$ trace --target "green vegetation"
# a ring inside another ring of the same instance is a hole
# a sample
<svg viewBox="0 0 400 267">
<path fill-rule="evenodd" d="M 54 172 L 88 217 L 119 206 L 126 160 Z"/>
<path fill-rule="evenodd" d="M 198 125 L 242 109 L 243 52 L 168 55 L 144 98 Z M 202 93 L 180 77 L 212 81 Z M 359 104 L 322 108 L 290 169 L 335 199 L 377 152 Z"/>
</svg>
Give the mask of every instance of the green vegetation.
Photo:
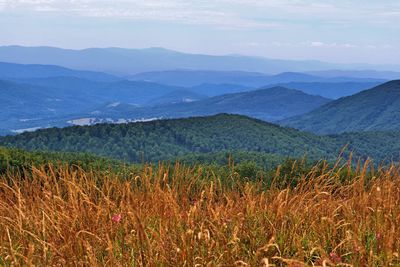
<svg viewBox="0 0 400 267">
<path fill-rule="evenodd" d="M 60 129 L 56 128 L 46 129 L 14 136 L 0 137 L 0 145 L 30 150 L 76 152 L 85 152 L 131 162 L 156 162 L 162 160 L 174 161 L 178 159 L 191 163 L 226 163 L 229 153 L 233 155 L 240 162 L 253 161 L 264 168 L 269 168 L 286 158 L 301 158 L 305 156 L 312 162 L 323 159 L 335 160 L 347 144 L 347 150 L 343 153 L 346 159 L 352 151 L 354 159 L 371 157 L 378 163 L 382 161 L 400 161 L 400 132 L 378 132 L 358 133 L 329 136 L 320 136 L 292 129 L 279 126 L 243 116 L 222 114 L 215 116 L 145 122 L 125 124 L 102 124 L 91 126 L 77 126 Z"/>
<path fill-rule="evenodd" d="M 121 161 L 104 158 L 86 153 L 77 153 L 55 152 L 39 152 L 41 151 L 30 152 L 18 149 L 0 147 L 0 174 L 10 171 L 19 171 L 28 170 L 33 166 L 37 166 L 49 164 L 56 165 L 63 165 L 78 166 L 86 170 L 108 170 L 112 169 L 116 171 L 118 170 L 122 170 L 126 165 Z"/>
<path fill-rule="evenodd" d="M 233 160 L 236 163 L 241 163 L 252 162 L 257 166 L 267 170 L 276 168 L 279 164 L 288 159 L 287 157 L 281 156 L 277 154 L 270 154 L 261 152 L 243 151 L 232 151 L 228 152 L 201 153 L 193 153 L 182 156 L 177 158 L 178 161 L 191 165 L 202 164 L 210 165 L 214 164 L 219 165 L 224 165 Z"/>
<path fill-rule="evenodd" d="M 398 165 L 376 170 L 367 164 L 352 168 L 348 164 L 331 166 L 322 162 L 314 167 L 307 166 L 303 162 L 286 161 L 275 171 L 267 173 L 258 170 L 252 162 L 215 168 L 201 165 L 193 166 L 164 163 L 153 166 L 145 165 L 128 173 L 107 172 L 62 165 L 29 166 L 29 171 L 0 173 L 0 266 L 63 266 L 67 265 L 90 266 L 275 266 L 399 266 L 400 231 L 400 196 L 399 191 L 400 181 Z"/>
<path fill-rule="evenodd" d="M 132 165 L 87 154 L 59 152 L 29 152 L 13 148 L 0 148 L 0 208 L 0 244 L 6 244 L 0 252 L 0 265 L 64 265 L 68 263 L 95 266 L 99 265 L 176 266 L 188 264 L 242 266 L 310 266 L 345 266 L 397 266 L 400 262 L 398 251 L 400 243 L 397 236 L 400 214 L 398 203 L 399 169 L 395 165 L 377 169 L 368 163 L 352 166 L 351 161 L 332 164 L 323 160 L 313 163 L 306 159 L 296 160 L 260 151 L 247 151 L 192 153 L 183 155 L 178 162 L 166 162 L 137 165 Z M 96 129 L 100 141 L 111 137 L 113 143 L 123 130 L 127 136 L 133 129 L 142 136 L 142 142 L 152 148 L 156 138 L 148 139 L 152 132 L 163 133 L 157 140 L 166 141 L 166 137 L 179 132 L 194 139 L 208 142 L 206 148 L 217 150 L 222 143 L 244 148 L 264 143 L 274 148 L 313 148 L 315 156 L 325 151 L 318 150 L 317 145 L 333 145 L 348 139 L 361 151 L 371 151 L 382 146 L 388 148 L 387 142 L 374 143 L 374 139 L 385 140 L 396 150 L 397 133 L 386 133 L 386 139 L 377 133 L 350 134 L 326 137 L 308 134 L 241 116 L 219 115 L 212 117 L 158 121 L 125 125 L 99 125 L 92 127 L 74 127 L 63 129 L 50 129 L 1 139 L 33 145 L 40 140 L 42 145 L 70 138 L 69 145 L 83 137 L 88 142 Z M 176 142 L 162 149 L 185 147 Z M 291 144 L 284 147 L 285 137 Z M 281 140 L 279 147 L 270 145 Z M 120 147 L 124 142 L 115 142 Z"/>
<path fill-rule="evenodd" d="M 336 100 L 325 105 L 307 114 L 292 118 L 283 121 L 282 124 L 302 130 L 314 132 L 320 134 L 329 134 L 349 132 L 370 131 L 377 131 L 400 130 L 400 80 L 396 80 L 381 85 L 369 90 L 364 91 L 354 95 Z"/>
<path fill-rule="evenodd" d="M 301 157 L 306 154 L 312 159 L 320 159 L 327 155 L 336 155 L 336 147 L 331 144 L 327 138 L 314 135 L 283 127 L 242 116 L 221 114 L 216 116 L 184 119 L 166 120 L 139 123 L 123 124 L 102 124 L 91 126 L 46 129 L 14 136 L 0 137 L 0 145 L 17 147 L 29 150 L 36 150 L 82 152 L 88 152 L 103 156 L 135 162 L 164 160 L 169 159 L 173 160 L 191 153 L 204 153 L 242 151 L 250 151 L 294 157 Z"/>
</svg>

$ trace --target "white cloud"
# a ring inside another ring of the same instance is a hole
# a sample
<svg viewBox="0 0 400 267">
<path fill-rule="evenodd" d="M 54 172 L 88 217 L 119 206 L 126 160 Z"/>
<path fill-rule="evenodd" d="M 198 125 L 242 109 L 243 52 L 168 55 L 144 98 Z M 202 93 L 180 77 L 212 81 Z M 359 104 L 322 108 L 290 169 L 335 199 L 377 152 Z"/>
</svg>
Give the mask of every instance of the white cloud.
<svg viewBox="0 0 400 267">
<path fill-rule="evenodd" d="M 182 0 L 148 0 L 144 1 L 134 0 L 115 0 L 111 1 L 97 0 L 0 0 L 0 6 L 3 6 L 3 10 L 24 11 L 49 12 L 59 12 L 65 14 L 69 13 L 80 16 L 89 17 L 121 18 L 139 20 L 168 21 L 199 25 L 214 25 L 220 27 L 243 28 L 265 28 L 276 27 L 278 23 L 261 22 L 251 19 L 241 17 L 238 13 L 223 9 L 213 8 L 208 1 L 195 1 L 191 2 Z"/>
<path fill-rule="evenodd" d="M 309 46 L 314 47 L 320 47 L 337 48 L 357 48 L 358 46 L 353 44 L 345 43 L 341 44 L 335 43 L 326 43 L 318 41 L 314 41 L 309 43 Z"/>
<path fill-rule="evenodd" d="M 145 20 L 174 21 L 193 24 L 201 24 L 245 28 L 269 28 L 292 21 L 298 22 L 316 20 L 321 24 L 347 24 L 351 21 L 361 21 L 367 23 L 375 23 L 370 17 L 376 17 L 393 22 L 398 21 L 400 14 L 400 3 L 389 1 L 385 3 L 376 4 L 376 2 L 360 0 L 351 1 L 343 0 L 328 0 L 323 2 L 314 0 L 0 0 L 0 9 L 4 11 L 10 10 L 17 11 L 58 12 L 65 14 L 70 13 L 81 16 L 98 17 L 113 17 Z"/>
<path fill-rule="evenodd" d="M 308 41 L 295 43 L 293 42 L 282 42 L 274 41 L 269 43 L 251 42 L 240 43 L 239 46 L 248 47 L 254 46 L 261 47 L 269 47 L 292 48 L 341 48 L 345 49 L 362 48 L 368 48 L 370 49 L 375 48 L 384 49 L 393 48 L 393 46 L 388 44 L 379 45 L 375 44 L 368 44 L 362 45 L 347 43 L 328 43 L 320 41 Z"/>
<path fill-rule="evenodd" d="M 322 42 L 312 42 L 309 44 L 313 47 L 322 47 L 326 45 Z"/>
</svg>

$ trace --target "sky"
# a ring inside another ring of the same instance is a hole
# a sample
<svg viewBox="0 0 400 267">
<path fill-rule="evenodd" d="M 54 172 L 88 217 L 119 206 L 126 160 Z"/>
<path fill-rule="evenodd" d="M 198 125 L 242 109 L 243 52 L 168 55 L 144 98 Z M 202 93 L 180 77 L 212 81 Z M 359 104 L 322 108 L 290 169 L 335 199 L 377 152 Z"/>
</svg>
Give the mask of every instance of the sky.
<svg viewBox="0 0 400 267">
<path fill-rule="evenodd" d="M 400 0 L 223 0 L 0 0 L 0 45 L 49 46 L 77 49 L 93 47 L 112 47 L 135 48 L 162 47 L 184 52 L 221 55 L 230 54 L 237 54 L 286 59 L 311 59 L 343 63 L 400 64 Z"/>
</svg>

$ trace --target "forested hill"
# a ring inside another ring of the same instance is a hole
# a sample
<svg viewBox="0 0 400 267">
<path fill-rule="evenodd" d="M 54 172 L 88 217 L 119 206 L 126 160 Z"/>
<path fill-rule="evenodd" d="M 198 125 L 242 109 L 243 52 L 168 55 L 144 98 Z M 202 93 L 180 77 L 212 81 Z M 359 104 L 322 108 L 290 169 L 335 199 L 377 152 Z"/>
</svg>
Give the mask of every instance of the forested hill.
<svg viewBox="0 0 400 267">
<path fill-rule="evenodd" d="M 32 150 L 68 151 L 75 152 L 88 152 L 104 156 L 136 162 L 162 160 L 179 158 L 189 154 L 198 153 L 209 153 L 235 151 L 247 151 L 287 157 L 301 157 L 306 155 L 311 159 L 319 160 L 325 158 L 333 159 L 337 156 L 344 145 L 348 144 L 351 149 L 356 149 L 356 156 L 371 157 L 377 160 L 389 159 L 399 160 L 400 134 L 396 132 L 386 133 L 377 133 L 351 134 L 332 136 L 319 136 L 249 118 L 244 116 L 221 114 L 216 116 L 166 120 L 125 124 L 100 124 L 92 126 L 77 126 L 60 129 L 56 128 L 46 129 L 14 136 L 0 137 L 0 145 L 15 147 Z"/>
<path fill-rule="evenodd" d="M 189 153 L 203 153 L 240 150 L 282 154 L 294 156 L 302 156 L 306 153 L 316 157 L 321 157 L 329 152 L 334 152 L 333 147 L 328 147 L 328 143 L 325 138 L 268 123 L 242 116 L 221 114 L 215 116 L 145 122 L 126 124 L 100 124 L 92 126 L 77 126 L 60 129 L 54 128 L 0 138 L 0 145 L 13 146 L 30 150 L 79 151 L 91 152 L 99 155 L 133 161 L 150 160 L 158 160 L 179 157 Z"/>
<path fill-rule="evenodd" d="M 396 80 L 388 82 L 376 87 L 351 96 L 338 99 L 316 109 L 308 113 L 282 121 L 282 124 L 302 130 L 314 132 L 320 134 L 329 134 L 360 131 L 377 131 L 400 130 L 400 80 Z"/>
</svg>

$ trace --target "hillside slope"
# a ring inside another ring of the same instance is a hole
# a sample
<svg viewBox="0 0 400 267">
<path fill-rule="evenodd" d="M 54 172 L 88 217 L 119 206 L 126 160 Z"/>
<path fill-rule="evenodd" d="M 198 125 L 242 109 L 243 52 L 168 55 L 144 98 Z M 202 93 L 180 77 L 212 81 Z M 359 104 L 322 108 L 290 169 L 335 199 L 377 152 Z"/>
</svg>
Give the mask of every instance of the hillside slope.
<svg viewBox="0 0 400 267">
<path fill-rule="evenodd" d="M 202 100 L 207 98 L 207 96 L 191 91 L 180 89 L 181 90 L 176 90 L 154 98 L 147 102 L 148 105 L 151 106 L 163 105 L 181 103 L 185 103 L 197 101 Z"/>
<path fill-rule="evenodd" d="M 50 120 L 52 118 L 76 112 L 77 110 L 86 111 L 92 102 L 88 99 L 86 101 L 80 97 L 81 94 L 66 96 L 61 92 L 42 86 L 27 84 L 22 84 L 0 80 L 0 100 L 2 107 L 0 114 L 0 133 L 8 133 L 12 130 L 34 128 L 39 126 L 46 127 L 49 121 L 37 121 L 42 120 Z"/>
<path fill-rule="evenodd" d="M 104 118 L 128 118 L 132 119 L 153 118 L 180 118 L 196 116 L 214 115 L 220 113 L 227 113 L 244 115 L 268 121 L 274 121 L 308 112 L 329 102 L 331 100 L 321 97 L 308 95 L 300 91 L 279 87 L 263 89 L 240 93 L 227 94 L 189 103 L 182 103 L 144 108 L 130 107 L 126 105 L 121 105 L 111 108 L 104 108 L 96 111 L 96 116 Z"/>
<path fill-rule="evenodd" d="M 215 157 L 209 153 L 234 152 L 250 152 L 261 157 L 268 154 L 267 158 L 300 157 L 305 155 L 312 160 L 330 159 L 334 160 L 345 145 L 349 145 L 346 154 L 350 151 L 354 152 L 354 157 L 372 158 L 377 162 L 384 160 L 400 161 L 400 132 L 379 132 L 359 133 L 330 136 L 320 136 L 242 116 L 236 115 L 219 114 L 215 116 L 190 118 L 123 124 L 100 124 L 92 126 L 76 126 L 59 129 L 55 128 L 35 131 L 14 136 L 0 137 L 0 145 L 33 150 L 67 151 L 74 152 L 88 152 L 104 156 L 136 162 L 146 161 L 171 160 L 195 153 L 203 160 Z"/>
<path fill-rule="evenodd" d="M 30 150 L 47 150 L 58 151 L 91 152 L 99 155 L 134 161 L 149 160 L 158 160 L 178 157 L 191 153 L 205 153 L 235 150 L 261 152 L 300 157 L 307 153 L 314 158 L 322 157 L 330 153 L 334 153 L 334 146 L 321 137 L 257 120 L 242 116 L 221 114 L 216 116 L 169 120 L 124 124 L 100 124 L 92 126 L 77 126 L 60 129 L 54 128 L 0 138 L 0 145 L 13 146 Z"/>
<path fill-rule="evenodd" d="M 375 131 L 400 130 L 400 80 L 395 80 L 351 96 L 339 99 L 331 102 L 307 114 L 302 115 L 282 121 L 282 124 L 303 130 L 323 134 L 364 131 Z"/>
<path fill-rule="evenodd" d="M 381 82 L 330 82 L 332 83 L 324 82 L 293 82 L 289 83 L 282 83 L 273 86 L 280 86 L 292 89 L 300 90 L 307 94 L 314 95 L 318 95 L 327 98 L 333 99 L 337 99 L 343 97 L 352 95 L 360 92 L 377 86 L 383 83 Z"/>
<path fill-rule="evenodd" d="M 14 81 L 4 80 L 0 80 L 0 101 L 2 104 L 2 111 L 0 114 L 0 120 L 2 123 L 0 126 L 0 135 L 5 133 L 38 127 L 65 126 L 68 119 L 63 119 L 76 114 L 89 113 L 100 106 L 113 106 L 123 101 L 135 106 L 142 105 L 153 105 L 153 101 L 159 103 L 166 103 L 183 102 L 188 99 L 203 99 L 204 97 L 182 88 L 145 82 L 133 81 L 98 82 L 75 77 L 48 77 L 44 78 L 33 78 Z"/>
</svg>

